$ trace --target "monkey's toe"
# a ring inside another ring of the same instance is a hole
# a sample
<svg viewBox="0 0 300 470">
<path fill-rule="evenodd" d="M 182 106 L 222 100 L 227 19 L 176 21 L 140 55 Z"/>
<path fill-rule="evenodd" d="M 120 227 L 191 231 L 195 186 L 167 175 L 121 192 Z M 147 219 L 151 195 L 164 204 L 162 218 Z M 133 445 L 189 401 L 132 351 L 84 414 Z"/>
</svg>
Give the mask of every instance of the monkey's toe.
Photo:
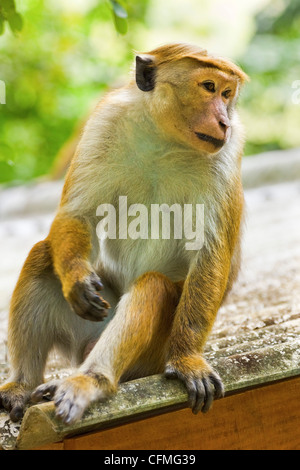
<svg viewBox="0 0 300 470">
<path fill-rule="evenodd" d="M 35 389 L 31 395 L 31 400 L 36 403 L 40 402 L 44 399 L 52 400 L 55 394 L 57 387 L 59 386 L 60 380 L 52 380 L 44 384 L 42 384 Z"/>
<path fill-rule="evenodd" d="M 221 398 L 224 394 L 223 385 L 221 381 L 215 382 L 210 376 L 199 379 L 195 379 L 187 383 L 187 387 L 189 398 L 188 404 L 194 414 L 196 414 L 200 411 L 203 413 L 207 413 L 210 409 L 215 398 Z"/>
<path fill-rule="evenodd" d="M 62 420 L 64 423 L 69 425 L 74 423 L 79 420 L 82 416 L 86 408 L 87 404 L 83 403 L 80 403 L 75 400 L 71 400 L 64 397 L 62 397 L 55 403 L 57 407 L 57 411 L 56 414 L 58 418 Z"/>
<path fill-rule="evenodd" d="M 185 374 L 177 370 L 171 366 L 167 366 L 165 373 L 166 377 L 172 379 L 178 378 L 179 380 L 183 381 L 187 389 L 188 395 L 188 405 L 196 415 L 200 410 L 203 413 L 207 413 L 210 409 L 214 400 L 223 397 L 225 392 L 222 381 L 218 374 L 213 370 L 209 373 L 204 373 L 197 375 L 196 373 L 192 374 Z"/>
<path fill-rule="evenodd" d="M 105 397 L 106 393 L 97 386 L 97 382 L 94 378 L 84 375 L 79 374 L 74 376 L 69 377 L 63 380 L 57 389 L 54 396 L 54 401 L 56 408 L 56 416 L 66 424 L 72 424 L 80 419 L 89 404 L 98 399 Z"/>
<path fill-rule="evenodd" d="M 30 398 L 30 391 L 23 385 L 19 383 L 9 383 L 0 387 L 0 407 L 2 407 L 9 412 L 10 417 L 12 421 L 16 422 L 20 420 L 23 416 L 25 407 Z"/>
</svg>

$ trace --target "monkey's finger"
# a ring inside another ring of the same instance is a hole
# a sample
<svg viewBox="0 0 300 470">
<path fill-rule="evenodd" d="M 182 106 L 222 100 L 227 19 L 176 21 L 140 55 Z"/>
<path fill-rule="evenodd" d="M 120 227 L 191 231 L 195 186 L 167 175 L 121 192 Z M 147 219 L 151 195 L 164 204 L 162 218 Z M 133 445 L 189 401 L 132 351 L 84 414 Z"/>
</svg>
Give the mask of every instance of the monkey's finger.
<svg viewBox="0 0 300 470">
<path fill-rule="evenodd" d="M 70 410 L 72 407 L 72 402 L 71 400 L 67 398 L 66 400 L 65 398 L 60 400 L 59 401 L 59 405 L 57 401 L 55 402 L 56 408 L 57 406 L 56 416 L 64 422 L 68 419 L 70 411 Z"/>
<path fill-rule="evenodd" d="M 54 403 L 57 408 L 59 408 L 59 406 L 63 401 L 63 399 L 66 403 L 69 399 L 66 395 L 67 395 L 67 390 L 62 386 L 57 389 L 54 398 Z"/>
<path fill-rule="evenodd" d="M 104 310 L 110 308 L 110 306 L 103 298 L 96 294 L 91 294 L 87 297 L 86 295 L 86 299 L 91 305 L 100 310 Z"/>
<path fill-rule="evenodd" d="M 94 293 L 89 292 L 84 294 L 76 299 L 73 299 L 71 305 L 76 314 L 84 319 L 92 321 L 97 322 L 101 321 L 108 316 L 107 308 L 110 308 L 110 305 L 98 295 Z"/>
<path fill-rule="evenodd" d="M 91 283 L 93 287 L 94 287 L 97 292 L 98 290 L 98 292 L 103 290 L 104 286 L 99 277 L 95 274 L 91 275 Z"/>
<path fill-rule="evenodd" d="M 205 395 L 206 393 L 204 385 L 201 379 L 199 379 L 194 381 L 197 391 L 196 398 L 193 408 L 192 406 L 192 410 L 193 414 L 197 414 L 202 409 L 205 402 Z"/>
<path fill-rule="evenodd" d="M 35 389 L 31 396 L 31 400 L 34 402 L 39 402 L 43 400 L 43 399 L 46 395 L 50 396 L 51 399 L 53 399 L 55 393 L 58 386 L 58 381 L 54 382 L 51 382 L 44 384 L 41 385 Z"/>
<path fill-rule="evenodd" d="M 89 308 L 85 311 L 85 313 L 81 315 L 84 318 L 91 321 L 98 322 L 102 321 L 108 316 L 108 312 L 107 310 L 102 308 L 100 309 L 90 304 Z"/>
<path fill-rule="evenodd" d="M 203 377 L 202 381 L 204 388 L 205 392 L 204 395 L 204 404 L 201 410 L 204 414 L 208 412 L 212 405 L 214 398 L 214 388 L 212 384 L 208 379 L 204 378 Z"/>
<path fill-rule="evenodd" d="M 214 372 L 215 373 L 210 374 L 209 378 L 213 385 L 214 385 L 215 391 L 215 398 L 220 398 L 224 397 L 225 393 L 225 391 L 223 383 L 221 379 L 218 374 Z"/>
<path fill-rule="evenodd" d="M 35 390 L 32 394 L 31 396 L 31 400 L 33 403 L 37 403 L 43 400 L 44 394 L 43 392 L 39 390 Z"/>
<path fill-rule="evenodd" d="M 81 418 L 88 402 L 86 400 L 78 391 L 74 390 L 70 387 L 66 387 L 63 383 L 62 386 L 58 388 L 54 398 L 54 403 L 56 407 L 56 417 L 66 424 L 71 424 Z"/>
<path fill-rule="evenodd" d="M 197 405 L 197 387 L 196 382 L 192 379 L 188 378 L 178 371 L 171 365 L 167 365 L 165 370 L 165 374 L 166 378 L 171 379 L 178 379 L 182 381 L 185 385 L 188 393 L 188 407 L 189 407 L 193 410 Z"/>
<path fill-rule="evenodd" d="M 65 424 L 71 424 L 75 422 L 82 417 L 84 409 L 85 408 L 81 408 L 78 404 L 72 403 L 70 407 L 68 415 L 66 416 L 64 420 Z"/>
<path fill-rule="evenodd" d="M 188 406 L 193 410 L 195 407 L 197 403 L 197 388 L 196 384 L 194 380 L 186 380 L 185 383 L 187 389 L 188 395 Z"/>
</svg>

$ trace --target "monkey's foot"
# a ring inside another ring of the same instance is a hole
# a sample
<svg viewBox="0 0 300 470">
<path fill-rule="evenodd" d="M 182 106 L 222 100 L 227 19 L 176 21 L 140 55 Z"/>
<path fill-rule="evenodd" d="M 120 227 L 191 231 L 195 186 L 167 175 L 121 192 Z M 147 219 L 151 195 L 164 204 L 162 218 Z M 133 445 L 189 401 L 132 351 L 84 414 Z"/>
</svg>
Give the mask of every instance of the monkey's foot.
<svg viewBox="0 0 300 470">
<path fill-rule="evenodd" d="M 99 278 L 96 273 L 91 273 L 84 281 L 75 283 L 68 297 L 68 300 L 76 314 L 85 319 L 96 322 L 101 321 L 108 315 L 107 311 L 110 307 L 109 303 L 102 298 L 99 293 L 104 288 Z"/>
<path fill-rule="evenodd" d="M 72 424 L 81 418 L 85 410 L 91 403 L 105 398 L 114 391 L 112 386 L 108 379 L 102 375 L 87 375 L 79 374 L 60 380 L 53 380 L 45 384 L 40 385 L 33 393 L 31 397 L 33 402 L 39 402 L 46 396 L 51 398 L 54 402 L 56 407 L 56 415 L 66 424 Z"/>
<path fill-rule="evenodd" d="M 165 372 L 166 377 L 172 379 L 178 378 L 185 383 L 188 393 L 188 405 L 192 410 L 195 415 L 200 411 L 204 413 L 208 412 L 212 405 L 214 399 L 224 397 L 224 387 L 221 379 L 217 373 L 212 369 L 202 357 L 193 355 L 179 360 L 168 362 Z"/>
<path fill-rule="evenodd" d="M 15 422 L 19 421 L 23 417 L 24 411 L 25 406 L 30 399 L 31 391 L 23 385 L 19 383 L 15 382 L 5 384 L 0 387 L 0 407 L 2 407 L 9 412 L 11 420 Z"/>
</svg>

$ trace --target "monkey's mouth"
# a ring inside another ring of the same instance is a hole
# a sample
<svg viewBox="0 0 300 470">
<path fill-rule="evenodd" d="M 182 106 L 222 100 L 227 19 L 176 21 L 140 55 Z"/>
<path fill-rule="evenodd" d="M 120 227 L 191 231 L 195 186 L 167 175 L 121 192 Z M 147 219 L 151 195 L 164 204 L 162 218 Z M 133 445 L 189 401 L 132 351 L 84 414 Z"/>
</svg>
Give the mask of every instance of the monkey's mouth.
<svg viewBox="0 0 300 470">
<path fill-rule="evenodd" d="M 195 133 L 200 140 L 211 143 L 212 144 L 217 148 L 221 148 L 225 143 L 225 140 L 217 139 L 213 137 L 202 133 L 196 132 Z"/>
</svg>

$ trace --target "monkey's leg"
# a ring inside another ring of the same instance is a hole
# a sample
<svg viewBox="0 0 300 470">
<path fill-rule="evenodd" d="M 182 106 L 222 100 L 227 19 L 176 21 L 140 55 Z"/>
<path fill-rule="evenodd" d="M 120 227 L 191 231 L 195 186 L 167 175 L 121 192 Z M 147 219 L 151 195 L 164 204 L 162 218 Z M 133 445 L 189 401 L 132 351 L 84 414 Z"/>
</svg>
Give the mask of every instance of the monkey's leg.
<svg viewBox="0 0 300 470">
<path fill-rule="evenodd" d="M 9 319 L 8 338 L 8 345 L 11 370 L 8 382 L 0 388 L 0 405 L 10 412 L 11 417 L 15 422 L 22 417 L 24 407 L 35 387 L 43 382 L 43 376 L 45 365 L 49 352 L 55 345 L 69 358 L 80 364 L 89 341 L 94 341 L 104 328 L 104 324 L 91 322 L 82 319 L 74 313 L 63 295 L 60 281 L 53 271 L 51 249 L 48 239 L 37 244 L 31 251 L 25 263 L 12 297 Z"/>
<path fill-rule="evenodd" d="M 8 347 L 11 366 L 11 371 L 9 382 L 0 388 L 0 406 L 4 406 L 10 413 L 11 418 L 15 421 L 21 418 L 24 406 L 29 399 L 31 390 L 43 380 L 43 372 L 48 353 L 53 343 L 53 329 L 49 323 L 47 308 L 56 301 L 48 287 L 47 281 L 51 275 L 52 264 L 49 244 L 45 241 L 37 244 L 31 251 L 23 268 L 12 298 L 9 317 L 8 340 Z"/>
<path fill-rule="evenodd" d="M 231 261 L 231 252 L 221 238 L 219 245 L 209 249 L 203 247 L 201 255 L 193 266 L 185 282 L 181 298 L 175 316 L 170 341 L 169 355 L 166 368 L 166 376 L 170 378 L 178 378 L 184 382 L 189 394 L 189 405 L 195 414 L 201 411 L 205 413 L 210 409 L 214 398 L 221 398 L 224 394 L 224 388 L 220 378 L 203 357 L 205 343 L 225 294 L 230 279 Z"/>
<path fill-rule="evenodd" d="M 58 385 L 52 382 L 38 387 L 32 396 L 36 401 L 40 400 L 44 394 L 51 393 L 57 408 L 57 415 L 62 418 L 65 423 L 70 423 L 80 419 L 87 406 L 93 401 L 106 397 L 116 390 L 118 382 L 125 379 L 156 373 L 163 372 L 166 360 L 174 313 L 179 300 L 183 285 L 173 283 L 163 274 L 149 272 L 140 277 L 133 285 L 128 293 L 121 298 L 115 315 L 102 334 L 99 340 L 83 364 L 75 375 L 62 380 Z"/>
</svg>

